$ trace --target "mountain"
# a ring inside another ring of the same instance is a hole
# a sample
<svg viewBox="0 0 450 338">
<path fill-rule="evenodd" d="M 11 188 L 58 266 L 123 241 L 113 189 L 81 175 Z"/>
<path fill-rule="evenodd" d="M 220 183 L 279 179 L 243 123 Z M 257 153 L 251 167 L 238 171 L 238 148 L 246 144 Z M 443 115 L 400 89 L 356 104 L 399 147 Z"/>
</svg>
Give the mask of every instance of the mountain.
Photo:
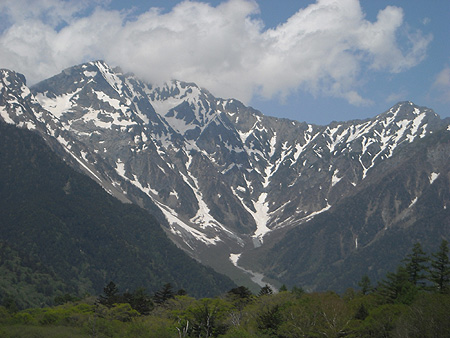
<svg viewBox="0 0 450 338">
<path fill-rule="evenodd" d="M 136 203 L 155 215 L 171 239 L 193 257 L 240 282 L 245 278 L 242 268 L 263 272 L 277 282 L 308 286 L 312 289 L 323 287 L 329 278 L 314 270 L 307 276 L 296 270 L 316 264 L 324 264 L 323 270 L 351 258 L 346 255 L 331 255 L 327 261 L 316 258 L 329 256 L 328 235 L 338 238 L 350 230 L 347 224 L 335 232 L 326 232 L 338 208 L 353 199 L 361 210 L 375 203 L 383 215 L 389 214 L 390 204 L 358 198 L 364 189 L 367 194 L 388 179 L 386 170 L 393 167 L 420 142 L 447 128 L 448 123 L 430 109 L 417 106 L 410 102 L 401 102 L 372 119 L 332 123 L 322 126 L 266 116 L 234 99 L 220 99 L 194 84 L 176 81 L 157 86 L 146 83 L 135 76 L 110 67 L 101 60 L 72 67 L 28 89 L 20 75 L 4 70 L 0 114 L 5 122 L 36 130 L 69 163 L 88 174 L 112 195 L 125 202 Z M 297 234 L 308 228 L 324 234 L 314 247 L 304 245 L 296 242 Z M 385 242 L 376 225 L 368 224 L 366 243 Z M 403 255 L 405 248 L 392 245 L 392 261 Z M 431 167 L 424 167 L 423 175 L 430 178 L 434 172 Z M 421 195 L 426 186 L 421 184 L 413 196 Z M 362 234 L 355 230 L 352 239 L 363 240 Z M 359 276 L 370 265 L 357 267 Z M 383 198 L 392 187 L 388 186 L 378 197 Z M 311 258 L 300 254 L 303 249 L 311 253 Z M 402 203 L 396 213 L 406 212 Z M 418 179 L 412 176 L 400 185 Z M 283 265 L 288 256 L 293 265 Z M 258 281 L 262 276 L 254 273 L 253 279 Z M 398 218 L 389 218 L 391 223 L 399 222 Z M 377 260 L 374 255 L 366 259 Z M 328 217 L 329 221 L 317 222 Z"/>
<path fill-rule="evenodd" d="M 264 248 L 259 248 L 244 258 L 272 279 L 281 279 L 289 286 L 297 285 L 301 281 L 301 286 L 309 290 L 325 290 L 330 289 L 343 292 L 349 287 L 359 288 L 357 284 L 365 274 L 375 281 L 380 280 L 387 271 L 395 271 L 397 266 L 411 250 L 415 243 L 419 242 L 427 253 L 436 251 L 440 240 L 450 238 L 450 157 L 450 130 L 443 129 L 405 146 L 403 150 L 377 166 L 365 181 L 361 183 L 355 191 L 332 206 L 329 210 L 290 230 L 280 239 Z"/>
<path fill-rule="evenodd" d="M 166 283 L 171 283 L 176 289 L 184 288 L 189 294 L 197 296 L 209 296 L 222 294 L 234 286 L 231 280 L 196 262 L 169 240 L 157 221 L 147 212 L 135 205 L 122 203 L 110 195 L 88 177 L 73 170 L 45 144 L 41 137 L 33 133 L 0 122 L 0 215 L 0 241 L 1 253 L 0 302 L 4 303 L 8 297 L 14 299 L 21 307 L 50 305 L 56 295 L 69 294 L 83 296 L 87 293 L 100 294 L 105 286 L 112 280 L 125 291 L 144 287 L 150 292 L 155 292 Z"/>
</svg>

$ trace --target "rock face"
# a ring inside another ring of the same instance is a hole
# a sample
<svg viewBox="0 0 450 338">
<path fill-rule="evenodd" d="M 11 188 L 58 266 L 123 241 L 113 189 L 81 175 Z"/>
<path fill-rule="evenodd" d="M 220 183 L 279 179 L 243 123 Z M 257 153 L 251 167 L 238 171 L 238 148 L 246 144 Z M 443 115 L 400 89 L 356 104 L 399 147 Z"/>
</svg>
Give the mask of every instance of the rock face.
<svg viewBox="0 0 450 338">
<path fill-rule="evenodd" d="M 284 282 L 280 264 L 254 264 L 268 255 L 276 261 L 276 252 L 269 253 L 276 243 L 285 243 L 282 252 L 295 245 L 282 237 L 289 229 L 296 231 L 316 222 L 318 214 L 327 215 L 343 203 L 379 180 L 383 183 L 388 168 L 398 168 L 399 154 L 411 151 L 416 144 L 449 125 L 430 109 L 417 106 L 410 102 L 402 102 L 372 119 L 333 123 L 321 126 L 265 116 L 235 100 L 217 98 L 195 84 L 176 81 L 160 86 L 153 86 L 99 61 L 73 67 L 28 89 L 21 75 L 3 69 L 1 75 L 0 117 L 6 122 L 38 131 L 70 163 L 87 173 L 110 193 L 125 202 L 136 203 L 152 212 L 161 222 L 171 239 L 196 258 L 231 276 L 239 272 L 232 264 L 242 254 L 241 263 L 263 270 L 277 280 Z M 410 206 L 397 202 L 395 215 L 390 212 L 393 200 L 370 201 L 369 210 L 381 208 L 382 221 L 393 225 Z M 378 231 L 366 230 L 365 244 L 384 240 Z M 289 277 L 289 284 L 311 284 L 312 289 L 321 283 L 299 279 Z M 429 165 L 421 174 L 429 178 L 436 178 L 437 172 Z M 426 187 L 422 184 L 415 187 L 418 197 Z M 352 235 L 352 244 L 358 237 L 362 246 L 360 234 L 355 230 Z M 313 226 L 314 231 L 325 231 L 326 225 Z M 327 247 L 321 247 L 321 255 L 327 255 Z M 290 254 L 291 259 L 299 260 L 301 255 Z M 333 234 L 340 237 L 348 228 Z M 387 191 L 379 194 L 386 198 Z M 335 258 L 341 261 L 345 255 Z"/>
</svg>

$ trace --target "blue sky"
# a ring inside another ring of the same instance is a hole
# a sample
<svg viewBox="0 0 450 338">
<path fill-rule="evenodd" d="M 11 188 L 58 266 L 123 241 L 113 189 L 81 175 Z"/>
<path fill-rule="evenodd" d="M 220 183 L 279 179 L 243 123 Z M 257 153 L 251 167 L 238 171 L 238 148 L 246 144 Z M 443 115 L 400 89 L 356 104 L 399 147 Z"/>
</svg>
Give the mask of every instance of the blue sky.
<svg viewBox="0 0 450 338">
<path fill-rule="evenodd" d="M 173 78 L 197 83 L 218 97 L 238 99 L 268 115 L 321 124 L 344 120 L 369 118 L 386 110 L 399 101 L 407 100 L 433 109 L 442 117 L 450 116 L 450 0 L 321 0 L 315 1 L 295 0 L 248 0 L 208 1 L 146 0 L 136 1 L 114 0 L 16 0 L 0 2 L 0 67 L 22 72 L 32 84 L 58 73 L 66 67 L 96 59 L 102 59 L 114 66 L 118 65 L 152 83 L 161 83 Z"/>
</svg>

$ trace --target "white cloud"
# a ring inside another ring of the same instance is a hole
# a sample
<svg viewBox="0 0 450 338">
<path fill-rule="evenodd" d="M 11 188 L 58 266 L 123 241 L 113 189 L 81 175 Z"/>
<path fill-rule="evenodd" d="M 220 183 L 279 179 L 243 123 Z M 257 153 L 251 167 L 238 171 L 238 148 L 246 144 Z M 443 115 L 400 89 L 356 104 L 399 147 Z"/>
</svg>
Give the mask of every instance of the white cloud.
<svg viewBox="0 0 450 338">
<path fill-rule="evenodd" d="M 437 75 L 435 80 L 433 84 L 433 89 L 437 91 L 441 101 L 446 102 L 450 102 L 450 68 L 449 66 L 445 66 L 439 74 Z"/>
<path fill-rule="evenodd" d="M 446 87 L 446 88 L 450 87 L 450 67 L 447 66 L 438 74 L 434 83 L 435 86 L 442 87 Z"/>
<path fill-rule="evenodd" d="M 130 20 L 126 12 L 120 13 L 103 7 L 94 9 L 93 1 L 17 0 L 6 5 L 0 5 L 0 10 L 8 16 L 9 26 L 0 33 L 0 66 L 23 72 L 32 83 L 55 74 L 69 66 L 94 59 L 101 59 L 135 73 L 151 82 L 160 82 L 173 78 L 195 82 L 221 97 L 234 97 L 247 102 L 256 94 L 268 98 L 278 95 L 282 97 L 298 90 L 305 90 L 316 95 L 340 97 L 355 105 L 370 104 L 358 91 L 362 78 L 362 69 L 374 72 L 399 72 L 414 66 L 424 58 L 430 38 L 418 32 L 410 36 L 404 34 L 398 41 L 399 29 L 404 25 L 402 9 L 395 7 L 388 7 L 379 12 L 376 22 L 367 21 L 358 0 L 320 0 L 297 12 L 284 23 L 273 29 L 265 29 L 258 15 L 259 7 L 255 1 L 243 0 L 229 0 L 216 7 L 201 2 L 187 1 L 180 3 L 167 13 L 152 9 Z M 410 45 L 408 49 L 401 48 L 406 44 Z"/>
<path fill-rule="evenodd" d="M 400 101 L 406 101 L 408 96 L 408 93 L 404 90 L 400 90 L 402 91 L 391 93 L 385 100 L 385 102 L 390 104 L 399 102 Z"/>
</svg>

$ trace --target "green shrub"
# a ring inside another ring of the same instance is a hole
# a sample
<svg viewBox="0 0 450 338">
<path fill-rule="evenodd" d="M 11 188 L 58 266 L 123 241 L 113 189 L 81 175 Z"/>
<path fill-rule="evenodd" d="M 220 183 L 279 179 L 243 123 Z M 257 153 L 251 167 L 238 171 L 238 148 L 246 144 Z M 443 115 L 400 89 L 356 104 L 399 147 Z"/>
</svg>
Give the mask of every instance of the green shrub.
<svg viewBox="0 0 450 338">
<path fill-rule="evenodd" d="M 13 317 L 13 321 L 16 323 L 21 324 L 36 324 L 36 322 L 34 318 L 30 313 L 24 312 L 18 312 L 20 313 L 16 313 Z"/>
</svg>

